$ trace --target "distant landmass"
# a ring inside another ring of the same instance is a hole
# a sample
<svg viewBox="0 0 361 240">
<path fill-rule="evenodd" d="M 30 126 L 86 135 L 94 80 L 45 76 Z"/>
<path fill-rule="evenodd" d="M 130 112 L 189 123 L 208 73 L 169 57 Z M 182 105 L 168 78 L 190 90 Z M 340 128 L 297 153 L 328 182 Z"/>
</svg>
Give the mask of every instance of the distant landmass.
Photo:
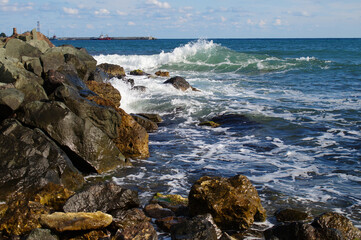
<svg viewBox="0 0 361 240">
<path fill-rule="evenodd" d="M 150 37 L 108 37 L 104 38 L 100 37 L 66 37 L 56 38 L 52 38 L 52 40 L 56 39 L 57 40 L 154 40 L 157 38 L 153 37 L 149 36 Z"/>
</svg>

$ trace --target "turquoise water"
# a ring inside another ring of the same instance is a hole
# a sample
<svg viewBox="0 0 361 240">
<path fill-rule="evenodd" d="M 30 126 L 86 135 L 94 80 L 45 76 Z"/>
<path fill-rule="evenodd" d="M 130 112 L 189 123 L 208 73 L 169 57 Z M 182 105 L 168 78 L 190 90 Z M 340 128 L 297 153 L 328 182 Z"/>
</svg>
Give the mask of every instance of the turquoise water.
<svg viewBox="0 0 361 240">
<path fill-rule="evenodd" d="M 138 68 L 150 73 L 161 70 L 170 72 L 171 76 L 181 76 L 202 92 L 180 92 L 164 84 L 165 78 L 133 77 L 137 85 L 142 85 L 148 88 L 146 93 L 131 91 L 129 86 L 115 78 L 110 81 L 122 94 L 121 106 L 128 112 L 151 112 L 161 114 L 164 120 L 157 133 L 150 134 L 150 158 L 146 160 L 132 160 L 135 167 L 119 170 L 113 177 L 118 183 L 138 190 L 144 203 L 156 192 L 180 194 L 186 196 L 195 180 L 204 175 L 229 177 L 238 174 L 246 175 L 258 189 L 264 206 L 271 216 L 278 207 L 290 207 L 304 209 L 315 214 L 331 210 L 346 214 L 357 226 L 361 227 L 361 47 L 361 39 L 236 39 L 127 41 L 54 41 L 56 45 L 68 44 L 87 48 L 99 63 L 113 63 L 123 66 L 127 72 Z M 216 128 L 199 127 L 198 123 L 221 114 L 240 114 L 233 121 Z"/>
</svg>

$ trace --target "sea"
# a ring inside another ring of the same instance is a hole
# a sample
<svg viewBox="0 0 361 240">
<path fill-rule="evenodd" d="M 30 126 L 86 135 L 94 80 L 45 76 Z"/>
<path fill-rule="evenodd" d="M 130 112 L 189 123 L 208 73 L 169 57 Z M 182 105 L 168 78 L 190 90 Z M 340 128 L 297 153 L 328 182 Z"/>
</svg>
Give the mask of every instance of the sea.
<svg viewBox="0 0 361 240">
<path fill-rule="evenodd" d="M 239 174 L 247 176 L 258 191 L 262 203 L 268 214 L 266 225 L 271 226 L 275 223 L 274 212 L 282 208 L 291 208 L 306 211 L 315 216 L 328 211 L 339 212 L 350 218 L 357 227 L 361 229 L 361 39 L 159 39 L 155 40 L 86 40 L 52 41 L 57 46 L 68 44 L 84 48 L 100 63 L 119 64 L 127 73 L 138 68 L 152 76 L 130 76 L 137 86 L 144 86 L 148 89 L 144 92 L 132 90 L 130 85 L 116 78 L 108 80 L 122 95 L 121 106 L 127 113 L 159 113 L 164 121 L 159 124 L 159 130 L 149 135 L 150 158 L 144 160 L 132 159 L 133 167 L 120 169 L 102 178 L 112 179 L 120 185 L 137 190 L 142 204 L 146 204 L 155 193 L 188 195 L 192 184 L 202 176 L 213 176 L 230 177 Z M 183 92 L 163 83 L 167 78 L 154 76 L 158 70 L 167 71 L 173 76 L 183 77 L 194 87 L 200 90 Z M 219 127 L 213 128 L 198 124 L 220 116 L 227 120 Z"/>
</svg>

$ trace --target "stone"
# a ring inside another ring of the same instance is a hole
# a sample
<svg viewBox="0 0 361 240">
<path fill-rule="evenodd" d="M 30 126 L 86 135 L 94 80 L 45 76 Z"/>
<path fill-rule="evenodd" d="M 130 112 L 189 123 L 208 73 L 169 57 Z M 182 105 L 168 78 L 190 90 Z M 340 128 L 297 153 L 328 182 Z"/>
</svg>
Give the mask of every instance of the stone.
<svg viewBox="0 0 361 240">
<path fill-rule="evenodd" d="M 82 191 L 77 193 L 67 200 L 63 208 L 64 212 L 89 212 L 100 211 L 110 213 L 115 210 L 127 210 L 131 208 L 138 207 L 139 205 L 138 193 L 132 190 L 123 188 L 119 186 L 112 182 L 98 184 L 88 187 Z"/>
<path fill-rule="evenodd" d="M 34 73 L 35 74 L 40 77 L 42 76 L 43 68 L 42 66 L 39 58 L 36 58 L 23 56 L 22 59 L 22 61 L 26 70 L 27 70 Z"/>
<path fill-rule="evenodd" d="M 170 232 L 172 227 L 173 226 L 180 223 L 187 221 L 188 220 L 184 217 L 180 217 L 170 216 L 169 217 L 159 218 L 161 219 L 156 219 L 155 223 L 160 229 L 166 232 Z"/>
<path fill-rule="evenodd" d="M 142 76 L 145 75 L 150 75 L 146 73 L 139 69 L 137 69 L 132 71 L 131 70 L 130 75 Z"/>
<path fill-rule="evenodd" d="M 71 54 L 66 54 L 64 55 L 65 61 L 66 63 L 71 65 L 75 68 L 78 75 L 83 81 L 87 81 L 89 78 L 91 73 L 92 72 L 88 71 L 87 65 L 77 57 L 75 55 Z"/>
<path fill-rule="evenodd" d="M 302 221 L 310 219 L 310 216 L 305 212 L 294 209 L 279 209 L 275 214 L 275 216 L 278 222 L 289 222 L 298 221 Z"/>
<path fill-rule="evenodd" d="M 65 59 L 64 55 L 60 52 L 56 52 L 48 51 L 47 52 L 41 55 L 41 57 L 40 57 L 43 68 L 43 72 L 46 73 L 50 70 L 54 70 L 55 71 L 65 64 Z"/>
<path fill-rule="evenodd" d="M 105 83 L 101 82 L 101 83 L 94 81 L 87 81 L 86 83 L 89 89 L 94 92 L 101 97 L 108 100 L 112 102 L 116 108 L 119 108 L 120 106 L 121 96 L 118 90 L 113 87 L 110 83 Z"/>
<path fill-rule="evenodd" d="M 152 218 L 158 219 L 172 216 L 176 216 L 175 215 L 170 209 L 164 208 L 158 204 L 147 204 L 149 205 L 145 206 L 144 210 L 147 216 L 148 216 Z"/>
<path fill-rule="evenodd" d="M 62 211 L 63 207 L 66 202 L 75 192 L 72 191 L 66 188 L 62 185 L 57 184 L 50 182 L 32 196 L 32 200 L 41 204 L 49 208 L 53 211 Z"/>
<path fill-rule="evenodd" d="M 279 225 L 277 225 L 265 231 L 264 234 L 266 240 L 272 240 L 276 239 L 281 240 L 298 239 L 307 240 L 325 240 L 329 238 L 326 238 L 326 239 L 319 235 L 315 228 L 308 224 L 300 222 L 290 222 L 292 223 L 287 223 Z M 330 239 L 334 239 L 335 240 L 334 238 L 330 238 Z"/>
<path fill-rule="evenodd" d="M 108 80 L 109 80 L 109 75 L 102 69 L 97 66 L 95 71 L 90 74 L 88 81 L 94 81 L 100 83 L 102 83 Z"/>
<path fill-rule="evenodd" d="M 0 105 L 5 105 L 11 109 L 13 111 L 17 110 L 23 102 L 24 100 L 24 93 L 14 88 L 8 88 L 6 89 L 0 89 Z"/>
<path fill-rule="evenodd" d="M 132 90 L 142 92 L 146 92 L 148 88 L 144 86 L 134 86 L 130 89 Z"/>
<path fill-rule="evenodd" d="M 46 132 L 52 138 L 64 149 L 71 158 L 74 165 L 81 171 L 85 173 L 101 173 L 115 169 L 120 166 L 126 166 L 125 158 L 114 143 L 105 133 L 95 126 L 89 120 L 81 118 L 72 112 L 64 103 L 55 101 L 47 102 L 34 101 L 26 104 L 18 114 L 18 119 L 27 125 L 39 128 Z"/>
<path fill-rule="evenodd" d="M 98 211 L 99 212 L 86 213 L 82 212 L 74 213 L 69 213 L 57 212 L 50 214 L 45 214 L 41 215 L 40 220 L 41 225 L 48 228 L 53 229 L 59 232 L 70 231 L 92 230 L 105 228 L 111 224 L 113 220 L 112 216 Z"/>
<path fill-rule="evenodd" d="M 137 123 L 141 125 L 148 133 L 154 132 L 158 130 L 158 125 L 154 122 L 146 118 L 139 115 L 133 114 L 131 114 L 131 115 Z"/>
<path fill-rule="evenodd" d="M 120 66 L 115 64 L 104 63 L 97 66 L 97 68 L 99 68 L 103 70 L 109 77 L 109 78 L 113 78 L 115 77 L 121 79 L 126 76 L 125 72 L 123 67 Z"/>
<path fill-rule="evenodd" d="M 0 171 L 0 199 L 5 199 L 10 193 L 18 191 L 24 191 L 28 189 L 36 190 L 43 187 L 50 182 L 54 183 L 61 184 L 70 189 L 76 189 L 82 186 L 84 181 L 82 176 L 72 163 L 64 151 L 57 146 L 47 135 L 39 129 L 32 129 L 23 126 L 17 121 L 13 119 L 6 119 L 0 126 L 0 155 L 1 159 L 0 166 L 3 171 Z"/>
<path fill-rule="evenodd" d="M 205 215 L 202 215 L 196 216 L 191 219 L 172 226 L 171 228 L 171 232 L 172 240 L 191 240 L 195 239 L 210 240 L 217 240 L 217 234 L 216 230 L 214 226 L 210 220 L 213 217 L 209 214 Z"/>
<path fill-rule="evenodd" d="M 46 43 L 51 48 L 55 47 L 53 43 L 43 34 L 41 32 L 37 32 L 36 29 L 33 29 L 31 32 L 26 32 L 20 35 L 20 37 L 22 36 L 29 37 L 27 41 L 27 42 L 31 42 L 33 40 L 42 41 Z M 33 31 L 35 30 L 35 32 Z"/>
<path fill-rule="evenodd" d="M 8 57 L 17 58 L 20 62 L 22 56 L 35 57 L 40 57 L 41 53 L 41 51 L 37 48 L 25 42 L 18 39 L 11 39 L 6 43 L 5 47 L 6 51 L 5 56 Z"/>
<path fill-rule="evenodd" d="M 199 126 L 209 126 L 213 128 L 219 127 L 221 125 L 218 123 L 213 122 L 215 121 L 206 121 L 199 123 Z"/>
<path fill-rule="evenodd" d="M 182 215 L 188 215 L 188 198 L 185 198 L 179 195 L 175 195 L 171 194 L 167 195 L 164 195 L 160 193 L 156 193 L 151 200 L 150 203 L 157 204 L 165 208 L 172 210 L 177 216 Z"/>
<path fill-rule="evenodd" d="M 215 222 L 221 229 L 228 230 L 246 230 L 252 225 L 254 221 L 265 221 L 266 217 L 266 212 L 262 205 L 256 189 L 246 177 L 242 175 L 238 175 L 231 178 L 213 177 L 202 177 L 193 185 L 189 194 L 189 211 L 192 216 L 209 213 L 213 216 Z"/>
<path fill-rule="evenodd" d="M 50 229 L 46 229 L 36 228 L 37 229 L 33 229 L 29 235 L 27 236 L 26 240 L 59 240 L 59 237 L 57 235 L 53 234 L 52 233 Z"/>
<path fill-rule="evenodd" d="M 170 77 L 170 76 L 169 72 L 158 71 L 154 74 L 157 76 L 164 77 Z"/>
<path fill-rule="evenodd" d="M 148 119 L 156 123 L 160 123 L 164 121 L 163 120 L 159 114 L 145 113 L 137 113 L 137 115 L 139 115 Z"/>
<path fill-rule="evenodd" d="M 171 78 L 164 82 L 164 84 L 170 84 L 177 89 L 183 91 L 187 91 L 185 90 L 191 89 L 191 85 L 183 78 L 178 76 Z"/>
<path fill-rule="evenodd" d="M 140 209 L 134 208 L 125 211 L 121 211 L 121 213 L 117 214 L 117 218 L 114 219 L 113 227 L 118 229 L 115 235 L 114 239 L 117 240 L 154 240 L 158 239 L 157 234 L 154 228 L 145 215 Z"/>
<path fill-rule="evenodd" d="M 31 40 L 27 42 L 27 43 L 36 48 L 40 50 L 42 52 L 40 53 L 45 53 L 50 47 L 48 43 L 46 41 L 40 40 Z"/>
</svg>

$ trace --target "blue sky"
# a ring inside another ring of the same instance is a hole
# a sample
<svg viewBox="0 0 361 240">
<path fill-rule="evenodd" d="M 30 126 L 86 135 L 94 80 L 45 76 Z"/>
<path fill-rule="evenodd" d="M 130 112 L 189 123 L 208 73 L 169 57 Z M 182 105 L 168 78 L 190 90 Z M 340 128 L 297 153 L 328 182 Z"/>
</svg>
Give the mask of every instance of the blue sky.
<svg viewBox="0 0 361 240">
<path fill-rule="evenodd" d="M 98 36 L 102 33 L 111 36 L 153 36 L 159 38 L 268 38 L 361 37 L 361 0 L 346 0 L 342 1 L 326 0 L 247 0 L 210 0 L 206 1 L 194 0 L 97 0 L 49 1 L 41 0 L 0 0 L 0 31 L 10 35 L 14 26 L 20 33 L 35 28 L 38 20 L 41 25 L 41 31 L 46 35 L 64 37 L 68 36 L 89 37 Z"/>
</svg>

